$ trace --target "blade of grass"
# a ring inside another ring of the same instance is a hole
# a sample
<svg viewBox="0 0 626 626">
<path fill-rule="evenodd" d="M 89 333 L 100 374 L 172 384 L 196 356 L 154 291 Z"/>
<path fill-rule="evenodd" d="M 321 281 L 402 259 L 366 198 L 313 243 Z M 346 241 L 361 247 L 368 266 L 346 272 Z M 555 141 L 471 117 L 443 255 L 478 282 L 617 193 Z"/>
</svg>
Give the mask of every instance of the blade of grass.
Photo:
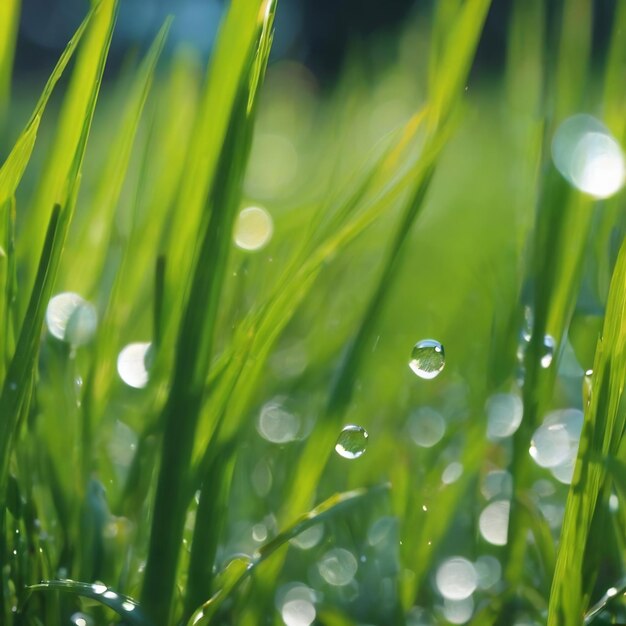
<svg viewBox="0 0 626 626">
<path fill-rule="evenodd" d="M 198 237 L 198 253 L 193 268 L 189 298 L 186 304 L 178 338 L 172 388 L 162 415 L 164 437 L 148 556 L 142 594 L 142 603 L 157 625 L 168 623 L 172 615 L 172 596 L 186 512 L 192 487 L 189 463 L 213 349 L 215 326 L 231 239 L 224 234 L 231 233 L 239 201 L 244 172 L 249 152 L 254 117 L 250 108 L 262 79 L 269 52 L 275 2 L 266 1 L 233 4 L 221 35 L 225 38 L 237 23 L 247 36 L 242 74 L 237 76 L 238 88 L 232 111 L 228 111 L 228 131 L 225 136 L 217 171 L 220 184 L 212 187 Z M 213 71 L 218 71 L 222 62 L 219 46 Z M 185 420 L 178 419 L 180 414 L 185 415 Z"/>
<path fill-rule="evenodd" d="M 5 0 L 0 6 L 0 126 L 4 120 L 9 99 L 14 56 L 19 20 L 20 8 L 21 0 Z"/>
<path fill-rule="evenodd" d="M 568 496 L 550 597 L 548 620 L 548 626 L 572 626 L 580 623 L 587 608 L 590 591 L 583 583 L 586 548 L 589 544 L 591 524 L 603 491 L 607 484 L 606 467 L 593 459 L 612 457 L 617 455 L 626 425 L 626 397 L 623 393 L 626 383 L 626 245 L 622 245 L 610 288 L 608 305 L 602 336 L 598 344 L 593 371 L 591 399 L 586 408 L 584 422 L 574 475 Z"/>
</svg>

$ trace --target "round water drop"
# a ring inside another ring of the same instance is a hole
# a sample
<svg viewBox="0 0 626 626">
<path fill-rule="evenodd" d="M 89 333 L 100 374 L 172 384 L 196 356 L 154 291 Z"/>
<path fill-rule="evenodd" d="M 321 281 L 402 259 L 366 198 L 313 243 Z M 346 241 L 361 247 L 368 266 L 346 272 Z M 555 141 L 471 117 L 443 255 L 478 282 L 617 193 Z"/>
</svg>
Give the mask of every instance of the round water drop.
<svg viewBox="0 0 626 626">
<path fill-rule="evenodd" d="M 437 444 L 443 438 L 446 428 L 446 423 L 442 415 L 430 407 L 423 407 L 414 411 L 409 418 L 407 426 L 409 434 L 415 443 L 420 447 L 429 448 Z"/>
<path fill-rule="evenodd" d="M 436 574 L 436 586 L 443 597 L 452 600 L 462 600 L 470 597 L 477 587 L 477 575 L 473 564 L 466 559 L 461 557 L 453 557 L 443 562 L 439 567 Z"/>
<path fill-rule="evenodd" d="M 487 542 L 493 545 L 502 546 L 506 545 L 508 537 L 508 526 L 510 510 L 510 501 L 500 500 L 491 503 L 481 512 L 479 519 L 479 525 L 480 533 Z"/>
<path fill-rule="evenodd" d="M 151 343 L 147 342 L 137 342 L 129 344 L 122 349 L 118 356 L 117 363 L 117 367 L 118 373 L 123 382 L 134 388 L 144 388 L 149 381 L 148 362 L 150 358 L 150 353 Z"/>
<path fill-rule="evenodd" d="M 490 440 L 496 440 L 509 437 L 515 433 L 521 424 L 523 413 L 523 405 L 521 399 L 516 395 L 508 393 L 499 393 L 493 395 L 487 400 L 486 405 L 487 418 L 488 422 L 487 429 L 487 435 Z"/>
<path fill-rule="evenodd" d="M 590 115 L 583 114 L 570 117 L 561 124 L 555 133 L 552 144 L 552 156 L 556 169 L 577 189 L 596 198 L 608 198 L 621 189 L 626 178 L 626 166 L 623 153 L 619 144 L 611 135 L 608 129 L 598 120 Z"/>
<path fill-rule="evenodd" d="M 433 379 L 443 370 L 445 363 L 445 355 L 443 345 L 438 341 L 431 339 L 425 339 L 416 343 L 412 351 L 409 366 L 414 373 L 421 378 L 426 379 Z"/>
<path fill-rule="evenodd" d="M 260 413 L 257 425 L 257 430 L 264 439 L 273 443 L 282 444 L 297 440 L 300 428 L 300 418 L 296 415 L 286 410 L 284 407 L 285 397 L 277 397 L 264 405 Z"/>
<path fill-rule="evenodd" d="M 368 433 L 363 427 L 356 425 L 347 425 L 342 429 L 335 446 L 335 450 L 341 457 L 352 460 L 357 458 L 363 455 L 366 449 L 368 437 Z"/>
<path fill-rule="evenodd" d="M 322 557 L 318 565 L 318 569 L 320 574 L 328 584 L 335 586 L 343 586 L 349 584 L 355 576 L 358 566 L 357 561 L 352 553 L 342 548 L 337 548 L 329 551 Z"/>
<path fill-rule="evenodd" d="M 308 600 L 300 599 L 286 601 L 282 608 L 281 613 L 282 618 L 286 626 L 310 626 L 316 618 L 316 611 L 314 605 Z"/>
<path fill-rule="evenodd" d="M 108 590 L 107 589 L 106 585 L 105 585 L 100 582 L 95 582 L 97 583 L 92 584 L 92 591 L 96 594 L 100 595 L 106 592 Z"/>
<path fill-rule="evenodd" d="M 263 208 L 253 206 L 243 209 L 238 216 L 234 228 L 234 242 L 241 249 L 249 251 L 255 251 L 260 249 L 268 243 L 273 233 L 273 223 L 270 214 Z"/>
<path fill-rule="evenodd" d="M 89 342 L 95 333 L 97 325 L 97 314 L 94 306 L 75 293 L 71 292 L 64 292 L 54 296 L 49 302 L 46 312 L 46 324 L 51 335 L 60 340 L 75 346 L 80 346 Z"/>
<path fill-rule="evenodd" d="M 547 369 L 551 365 L 554 355 L 556 343 L 554 339 L 551 335 L 545 335 L 543 345 L 543 350 L 541 355 L 540 362 L 542 368 Z"/>
</svg>

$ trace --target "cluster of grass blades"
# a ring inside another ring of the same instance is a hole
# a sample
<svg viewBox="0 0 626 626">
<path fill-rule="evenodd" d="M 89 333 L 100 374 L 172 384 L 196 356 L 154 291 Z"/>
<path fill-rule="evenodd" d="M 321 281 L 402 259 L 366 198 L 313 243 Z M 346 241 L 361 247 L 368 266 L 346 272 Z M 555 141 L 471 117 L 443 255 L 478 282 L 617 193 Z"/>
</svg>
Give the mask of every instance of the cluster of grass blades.
<svg viewBox="0 0 626 626">
<path fill-rule="evenodd" d="M 626 8 L 616 4 L 609 43 L 592 64 L 592 0 L 515 0 L 511 9 L 504 80 L 474 85 L 471 69 L 491 0 L 440 0 L 394 43 L 395 59 L 374 67 L 371 82 L 355 58 L 332 93 L 318 95 L 313 77 L 298 63 L 269 64 L 276 0 L 240 0 L 227 5 L 206 72 L 188 49 L 164 54 L 172 19 L 168 18 L 139 62 L 100 90 L 120 1 L 96 0 L 58 61 L 21 133 L 14 133 L 10 89 L 20 2 L 3 0 L 0 14 L 0 137 L 12 137 L 0 174 L 0 616 L 6 626 L 116 623 L 147 626 L 283 623 L 287 626 L 379 624 L 562 625 L 620 623 L 624 613 L 625 480 L 624 433 L 626 258 L 621 193 L 595 194 L 563 167 L 556 138 L 579 113 L 606 144 L 619 145 L 625 138 Z M 434 336 L 436 348 L 434 370 L 407 366 L 414 343 Z M 242 229 L 243 207 L 259 202 L 270 208 L 251 213 L 262 221 Z M 239 237 L 271 237 L 271 242 L 239 245 Z M 564 458 L 542 458 L 547 444 Z"/>
</svg>

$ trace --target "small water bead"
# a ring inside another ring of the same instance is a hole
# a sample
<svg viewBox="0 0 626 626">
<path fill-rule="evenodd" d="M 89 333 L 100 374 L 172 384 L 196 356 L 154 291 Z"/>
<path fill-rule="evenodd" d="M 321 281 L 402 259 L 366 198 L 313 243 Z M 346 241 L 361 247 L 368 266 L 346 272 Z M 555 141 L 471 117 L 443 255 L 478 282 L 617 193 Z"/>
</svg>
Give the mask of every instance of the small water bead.
<svg viewBox="0 0 626 626">
<path fill-rule="evenodd" d="M 591 398 L 593 369 L 589 369 L 585 371 L 583 379 L 582 387 L 583 407 L 587 407 L 589 405 Z"/>
<path fill-rule="evenodd" d="M 367 442 L 369 436 L 367 432 L 363 427 L 356 425 L 347 425 L 342 430 L 335 446 L 335 451 L 342 457 L 350 460 L 355 459 L 363 455 L 366 450 Z"/>
<path fill-rule="evenodd" d="M 486 402 L 487 422 L 487 435 L 490 440 L 498 440 L 512 436 L 517 430 L 521 424 L 523 413 L 523 406 L 522 401 L 517 395 L 509 393 L 498 393 L 491 396 Z"/>
<path fill-rule="evenodd" d="M 71 292 L 63 292 L 52 297 L 48 304 L 46 312 L 46 324 L 51 335 L 74 346 L 84 345 L 92 339 L 95 333 L 97 325 L 97 314 L 94 306 L 75 293 Z"/>
<path fill-rule="evenodd" d="M 283 605 L 281 612 L 281 616 L 286 626 L 309 626 L 314 622 L 316 615 L 316 610 L 314 606 L 310 601 L 303 599 L 296 599 L 294 600 L 290 600 Z"/>
<path fill-rule="evenodd" d="M 117 370 L 120 377 L 128 386 L 139 389 L 144 387 L 148 384 L 149 378 L 149 363 L 151 355 L 151 342 L 137 342 L 126 345 L 119 353 L 117 361 Z"/>
<path fill-rule="evenodd" d="M 273 231 L 273 223 L 270 215 L 264 208 L 252 206 L 242 210 L 238 216 L 234 228 L 234 242 L 240 248 L 247 251 L 255 251 L 260 249 L 266 245 L 272 237 Z"/>
<path fill-rule="evenodd" d="M 608 198 L 621 189 L 626 178 L 626 165 L 621 147 L 608 130 L 599 120 L 589 115 L 582 114 L 570 117 L 559 126 L 552 141 L 552 156 L 555 167 L 572 186 L 596 198 Z"/>
<path fill-rule="evenodd" d="M 493 545 L 500 546 L 506 545 L 508 538 L 508 526 L 510 511 L 510 502 L 506 500 L 499 500 L 491 503 L 481 512 L 479 519 L 479 530 L 485 541 Z"/>
<path fill-rule="evenodd" d="M 466 559 L 461 557 L 453 557 L 443 562 L 439 567 L 436 573 L 436 585 L 441 595 L 450 600 L 462 600 L 470 597 L 477 587 L 477 576 L 476 571 L 472 563 Z"/>
<path fill-rule="evenodd" d="M 437 444 L 443 438 L 446 428 L 446 423 L 442 415 L 435 410 L 429 407 L 422 407 L 412 412 L 410 416 L 407 425 L 409 434 L 415 443 L 420 447 L 429 448 Z"/>
<path fill-rule="evenodd" d="M 551 335 L 545 335 L 543 345 L 543 349 L 542 354 L 540 360 L 541 367 L 545 369 L 549 368 L 553 360 L 556 343 L 554 339 Z"/>
<path fill-rule="evenodd" d="M 619 499 L 617 495 L 615 494 L 611 494 L 609 498 L 609 510 L 613 513 L 617 512 L 619 508 Z"/>
<path fill-rule="evenodd" d="M 414 373 L 421 378 L 426 379 L 434 379 L 444 369 L 445 363 L 445 354 L 443 345 L 438 341 L 431 339 L 424 339 L 415 344 L 412 351 L 409 366 Z"/>
<path fill-rule="evenodd" d="M 358 566 L 357 560 L 351 552 L 342 548 L 337 548 L 329 551 L 321 558 L 318 567 L 319 572 L 323 579 L 329 584 L 333 586 L 343 586 L 349 584 L 352 580 L 357 572 Z"/>
</svg>

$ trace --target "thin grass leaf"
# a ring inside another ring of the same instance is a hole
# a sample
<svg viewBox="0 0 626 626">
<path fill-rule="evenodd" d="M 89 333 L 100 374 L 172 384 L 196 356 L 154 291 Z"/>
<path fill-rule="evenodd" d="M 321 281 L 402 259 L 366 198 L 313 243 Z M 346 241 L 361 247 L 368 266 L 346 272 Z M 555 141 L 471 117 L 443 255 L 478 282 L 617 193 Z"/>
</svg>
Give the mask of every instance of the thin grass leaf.
<svg viewBox="0 0 626 626">
<path fill-rule="evenodd" d="M 96 9 L 94 7 L 88 14 L 66 47 L 49 78 L 30 119 L 0 170 L 0 206 L 9 200 L 14 194 L 30 159 L 35 142 L 40 121 L 49 99 L 58 81 L 61 77 L 75 50 L 93 16 Z M 12 4 L 10 0 L 6 6 L 3 2 L 3 8 Z"/>
<path fill-rule="evenodd" d="M 329 498 L 306 514 L 301 516 L 292 524 L 266 544 L 259 548 L 252 560 L 237 559 L 224 573 L 221 587 L 212 598 L 196 610 L 187 623 L 187 626 L 207 626 L 215 616 L 222 605 L 234 592 L 244 580 L 248 578 L 258 566 L 286 545 L 293 538 L 302 532 L 319 523 L 332 518 L 369 498 L 388 492 L 390 486 L 386 484 L 367 488 L 363 488 L 334 495 Z"/>
<path fill-rule="evenodd" d="M 62 592 L 94 600 L 114 611 L 123 618 L 124 622 L 130 626 L 153 626 L 153 624 L 143 612 L 138 603 L 130 597 L 120 594 L 100 583 L 89 584 L 72 580 L 49 580 L 28 587 L 29 592 Z"/>
<path fill-rule="evenodd" d="M 6 111 L 9 99 L 14 53 L 19 21 L 20 7 L 21 3 L 20 0 L 6 0 L 0 4 L 0 126 L 3 121 L 3 118 Z"/>
<path fill-rule="evenodd" d="M 582 434 L 572 484 L 568 496 L 549 605 L 548 626 L 572 626 L 580 623 L 589 599 L 589 589 L 584 585 L 585 561 L 585 549 L 589 542 L 592 522 L 602 495 L 607 486 L 607 474 L 605 466 L 593 459 L 616 457 L 626 427 L 626 397 L 623 393 L 626 383 L 626 274 L 626 245 L 622 245 L 611 285 L 604 328 L 596 352 L 590 404 L 586 407 Z"/>
</svg>

